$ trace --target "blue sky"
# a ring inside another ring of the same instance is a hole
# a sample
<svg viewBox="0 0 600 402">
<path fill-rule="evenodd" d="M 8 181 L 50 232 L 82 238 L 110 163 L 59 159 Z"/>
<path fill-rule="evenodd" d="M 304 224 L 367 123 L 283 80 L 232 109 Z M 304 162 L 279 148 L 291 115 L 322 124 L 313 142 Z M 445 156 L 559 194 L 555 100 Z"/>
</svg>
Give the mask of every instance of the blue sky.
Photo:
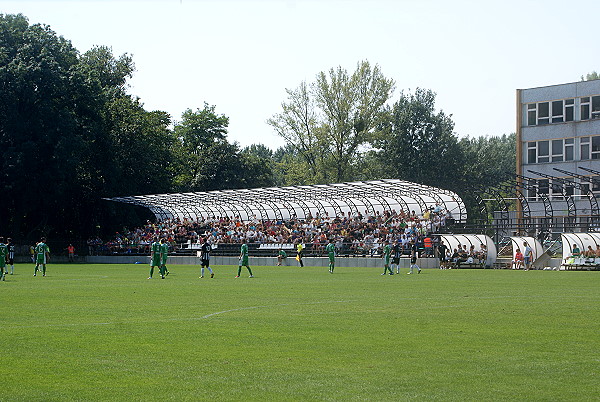
<svg viewBox="0 0 600 402">
<path fill-rule="evenodd" d="M 248 0 L 60 1 L 0 0 L 0 14 L 24 13 L 31 23 L 46 23 L 58 34 L 70 40 L 82 53 L 96 45 L 111 46 L 115 55 L 130 53 L 138 69 L 130 82 L 130 93 L 139 96 L 147 109 L 168 111 L 176 121 L 185 109 L 202 108 L 205 102 L 216 106 L 216 112 L 230 117 L 229 139 L 244 146 L 260 142 L 274 149 L 284 143 L 266 123 L 267 118 L 280 111 L 286 88 L 295 88 L 303 81 L 312 82 L 318 72 L 341 66 L 352 72 L 359 61 L 366 60 L 380 66 L 384 75 L 396 81 L 395 101 L 401 92 L 425 87 L 437 92 L 437 108 L 452 116 L 459 136 L 499 135 L 515 131 L 515 89 L 535 87 L 577 81 L 586 73 L 600 70 L 597 1 L 581 0 L 577 2 L 510 0 L 499 2 L 477 1 L 295 0 Z"/>
</svg>

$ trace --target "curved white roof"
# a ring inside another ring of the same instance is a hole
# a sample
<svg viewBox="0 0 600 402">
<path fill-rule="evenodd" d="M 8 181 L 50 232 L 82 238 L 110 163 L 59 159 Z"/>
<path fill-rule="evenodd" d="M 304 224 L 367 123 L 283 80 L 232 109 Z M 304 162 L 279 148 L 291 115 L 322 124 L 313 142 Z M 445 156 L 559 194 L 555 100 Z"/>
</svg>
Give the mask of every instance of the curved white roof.
<svg viewBox="0 0 600 402">
<path fill-rule="evenodd" d="M 493 241 L 489 236 L 481 234 L 445 234 L 439 236 L 441 241 L 451 250 L 457 249 L 459 245 L 467 245 L 468 250 L 472 244 L 478 252 L 480 249 L 480 245 L 483 244 L 487 247 L 487 258 L 485 264 L 487 266 L 492 266 L 497 259 L 497 249 Z"/>
<path fill-rule="evenodd" d="M 563 259 L 571 255 L 573 247 L 576 243 L 581 252 L 587 251 L 589 245 L 593 247 L 591 248 L 595 251 L 598 245 L 600 245 L 600 233 L 561 233 L 562 243 L 562 251 Z"/>
<path fill-rule="evenodd" d="M 533 258 L 531 262 L 534 266 L 537 259 L 544 254 L 543 247 L 539 240 L 533 237 L 524 237 L 514 236 L 509 238 L 511 239 L 513 262 L 516 254 L 516 249 L 520 249 L 520 250 L 524 255 L 524 250 L 525 248 L 524 243 L 526 242 L 532 250 Z"/>
<path fill-rule="evenodd" d="M 108 198 L 110 200 L 143 206 L 150 209 L 158 220 L 177 218 L 199 219 L 215 217 L 239 217 L 243 220 L 259 219 L 266 220 L 298 218 L 304 219 L 310 216 L 337 216 L 360 213 L 367 215 L 385 211 L 413 211 L 420 216 L 426 209 L 433 208 L 438 204 L 458 222 L 465 222 L 467 218 L 465 205 L 458 195 L 448 190 L 395 179 L 385 179 L 372 181 L 340 183 L 336 184 L 295 186 L 201 192 L 146 195 Z"/>
</svg>

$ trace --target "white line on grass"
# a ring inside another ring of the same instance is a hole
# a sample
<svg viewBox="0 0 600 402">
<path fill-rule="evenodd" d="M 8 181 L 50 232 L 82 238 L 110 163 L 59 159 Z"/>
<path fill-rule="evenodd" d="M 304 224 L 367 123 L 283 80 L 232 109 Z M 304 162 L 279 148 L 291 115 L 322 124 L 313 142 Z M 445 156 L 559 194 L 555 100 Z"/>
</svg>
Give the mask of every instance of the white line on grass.
<svg viewBox="0 0 600 402">
<path fill-rule="evenodd" d="M 348 303 L 357 301 L 355 300 L 347 300 L 345 301 L 325 301 L 305 303 L 291 303 L 270 305 L 254 306 L 238 308 L 216 312 L 199 317 L 178 318 L 160 319 L 156 319 L 139 321 L 113 322 L 83 323 L 71 323 L 49 324 L 25 325 L 21 326 L 17 325 L 9 327 L 10 329 L 17 328 L 29 328 L 52 327 L 66 327 L 111 325 L 127 323 L 126 324 L 134 323 L 161 322 L 186 321 L 201 320 L 207 319 L 214 316 L 231 312 L 263 308 L 298 305 L 330 304 L 331 303 Z"/>
<path fill-rule="evenodd" d="M 8 328 L 28 328 L 51 327 L 99 326 L 104 325 L 126 324 L 154 322 L 170 322 L 185 321 L 204 320 L 215 316 L 238 311 L 287 306 L 292 306 L 340 303 L 350 303 L 358 301 L 356 300 L 339 300 L 335 301 L 325 301 L 298 303 L 289 303 L 243 307 L 215 312 L 199 317 L 175 318 L 134 321 L 105 322 L 91 323 L 72 323 L 50 324 L 26 325 L 21 326 L 17 325 Z M 557 299 L 556 297 L 550 296 L 516 295 L 492 296 L 487 296 L 465 295 L 461 296 L 457 295 L 458 299 L 466 298 L 477 299 L 538 299 L 528 303 L 545 303 L 550 299 Z M 453 305 L 439 305 L 437 306 L 421 306 L 420 309 L 426 309 L 461 308 L 465 306 Z M 432 300 L 438 300 L 435 298 L 402 298 L 396 299 L 396 301 L 407 300 L 423 301 Z M 580 298 L 597 299 L 593 297 L 580 295 L 571 295 L 570 299 Z M 313 311 L 312 314 L 317 314 Z"/>
<path fill-rule="evenodd" d="M 246 307 L 234 309 L 227 310 L 208 314 L 199 318 L 190 318 L 191 320 L 202 319 L 206 319 L 218 315 L 226 313 L 244 310 L 273 307 L 285 306 L 298 305 L 308 305 L 319 304 L 340 303 L 344 303 L 353 302 L 356 300 L 349 300 L 347 301 L 324 301 L 320 302 L 302 303 L 293 303 L 279 304 L 268 306 L 260 306 Z"/>
</svg>

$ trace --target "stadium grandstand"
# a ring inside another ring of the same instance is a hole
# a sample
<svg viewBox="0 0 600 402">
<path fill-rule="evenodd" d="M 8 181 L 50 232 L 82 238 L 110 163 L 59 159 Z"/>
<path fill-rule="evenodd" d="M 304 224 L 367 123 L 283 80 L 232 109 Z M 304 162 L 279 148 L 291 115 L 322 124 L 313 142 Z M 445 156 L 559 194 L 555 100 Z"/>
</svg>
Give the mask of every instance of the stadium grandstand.
<svg viewBox="0 0 600 402">
<path fill-rule="evenodd" d="M 137 205 L 150 209 L 158 221 L 177 219 L 202 220 L 221 217 L 238 218 L 243 221 L 260 220 L 274 220 L 307 219 L 314 217 L 334 217 L 362 215 L 373 215 L 389 211 L 403 211 L 421 216 L 429 210 L 444 211 L 446 217 L 458 223 L 466 223 L 467 215 L 465 205 L 458 195 L 450 191 L 420 184 L 394 179 L 366 181 L 321 185 L 311 185 L 197 192 L 132 196 L 107 198 L 107 200 Z"/>
</svg>

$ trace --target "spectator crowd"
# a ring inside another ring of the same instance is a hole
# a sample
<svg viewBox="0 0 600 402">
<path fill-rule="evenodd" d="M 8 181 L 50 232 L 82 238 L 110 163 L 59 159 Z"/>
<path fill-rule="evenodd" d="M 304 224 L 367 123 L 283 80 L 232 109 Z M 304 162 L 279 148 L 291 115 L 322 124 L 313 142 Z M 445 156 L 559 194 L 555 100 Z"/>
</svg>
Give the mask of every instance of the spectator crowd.
<svg viewBox="0 0 600 402">
<path fill-rule="evenodd" d="M 186 219 L 171 219 L 158 222 L 149 221 L 142 227 L 116 233 L 110 241 L 104 242 L 99 238 L 92 238 L 88 240 L 89 255 L 132 253 L 148 253 L 153 237 L 164 238 L 174 250 L 187 249 L 202 239 L 213 245 L 230 244 L 304 244 L 315 253 L 321 252 L 330 241 L 334 243 L 337 250 L 343 250 L 350 254 L 372 254 L 379 253 L 385 242 L 398 242 L 407 250 L 412 239 L 421 244 L 428 234 L 438 232 L 450 215 L 441 209 L 439 205 L 420 215 L 414 213 L 387 211 L 370 215 L 342 213 L 339 217 L 318 216 L 305 219 L 271 220 L 261 220 L 254 218 L 244 222 L 240 218 L 214 217 L 196 220 Z"/>
</svg>

